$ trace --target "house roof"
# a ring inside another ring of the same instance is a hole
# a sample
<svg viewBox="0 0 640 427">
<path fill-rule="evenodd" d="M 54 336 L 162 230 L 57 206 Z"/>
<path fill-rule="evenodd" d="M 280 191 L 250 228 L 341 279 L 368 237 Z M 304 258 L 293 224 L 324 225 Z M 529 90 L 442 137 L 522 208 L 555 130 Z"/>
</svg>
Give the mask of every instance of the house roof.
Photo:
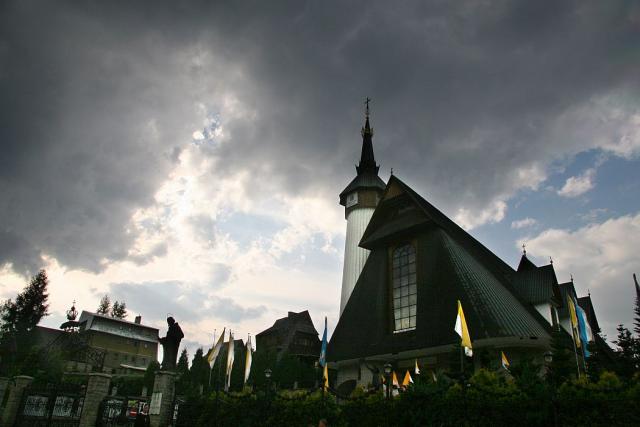
<svg viewBox="0 0 640 427">
<path fill-rule="evenodd" d="M 530 261 L 526 260 L 534 267 L 532 268 L 528 267 L 523 269 L 519 267 L 517 272 L 512 281 L 514 289 L 519 293 L 524 300 L 534 305 L 547 302 L 553 299 L 559 305 L 561 301 L 561 297 L 553 264 L 537 267 Z M 522 265 L 522 259 L 520 264 Z"/>
<path fill-rule="evenodd" d="M 469 328 L 472 340 L 509 337 L 550 339 L 549 326 L 536 310 L 512 289 L 510 279 L 515 275 L 515 271 L 396 177 L 392 175 L 380 202 L 361 240 L 361 246 L 372 250 L 332 336 L 329 348 L 329 360 L 342 360 L 450 344 L 460 340 L 453 329 L 455 321 L 457 300 L 461 300 Z M 417 325 L 414 331 L 392 334 L 391 304 L 387 283 L 388 267 L 387 246 L 393 236 L 416 240 L 418 259 Z M 405 204 L 407 200 L 419 208 L 415 213 Z M 402 220 L 403 215 L 414 218 L 413 223 Z M 392 211 L 399 212 L 395 218 Z"/>
<path fill-rule="evenodd" d="M 586 295 L 588 296 L 578 298 L 577 301 L 581 308 L 585 311 L 589 325 L 593 333 L 599 333 L 600 329 L 590 295 Z"/>
<path fill-rule="evenodd" d="M 524 253 L 521 258 L 518 266 L 517 269 L 518 272 L 521 272 L 529 270 L 533 270 L 538 268 L 533 262 L 529 260 L 525 253 Z"/>
<path fill-rule="evenodd" d="M 314 326 L 309 313 L 307 310 L 297 313 L 289 311 L 287 316 L 276 320 L 272 326 L 256 335 L 257 336 L 261 336 L 277 332 L 277 333 L 288 332 L 292 329 L 302 332 L 318 335 L 318 333 Z"/>
</svg>

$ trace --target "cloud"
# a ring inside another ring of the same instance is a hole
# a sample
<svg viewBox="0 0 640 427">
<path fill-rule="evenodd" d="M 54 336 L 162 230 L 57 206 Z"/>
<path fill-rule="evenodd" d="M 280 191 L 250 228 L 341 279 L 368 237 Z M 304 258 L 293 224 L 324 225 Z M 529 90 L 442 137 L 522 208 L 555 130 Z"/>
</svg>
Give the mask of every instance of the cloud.
<svg viewBox="0 0 640 427">
<path fill-rule="evenodd" d="M 514 221 L 511 224 L 511 228 L 514 229 L 520 229 L 530 227 L 537 224 L 537 220 L 536 220 L 532 218 L 528 217 L 523 219 Z"/>
<path fill-rule="evenodd" d="M 594 188 L 595 186 L 595 169 L 592 168 L 588 169 L 582 174 L 578 176 L 573 176 L 567 179 L 564 185 L 557 193 L 559 195 L 563 197 L 573 198 L 581 195 Z"/>
<path fill-rule="evenodd" d="M 113 283 L 109 285 L 109 292 L 112 300 L 126 301 L 129 313 L 145 313 L 153 323 L 165 319 L 169 314 L 178 320 L 193 323 L 202 320 L 204 315 L 212 315 L 219 319 L 232 322 L 258 318 L 266 312 L 266 308 L 262 305 L 249 307 L 242 306 L 230 298 L 211 295 L 199 288 L 175 281 L 166 281 L 164 282 L 121 283 Z"/>
<path fill-rule="evenodd" d="M 559 281 L 568 281 L 571 273 L 575 279 L 575 285 L 579 296 L 586 295 L 590 290 L 600 324 L 609 338 L 615 338 L 615 324 L 623 323 L 630 327 L 632 320 L 634 290 L 633 286 L 632 273 L 640 271 L 637 253 L 637 243 L 640 238 L 640 213 L 636 213 L 585 226 L 574 231 L 555 229 L 548 229 L 533 237 L 527 238 L 527 253 L 540 257 L 546 261 L 546 256 L 552 256 Z"/>
<path fill-rule="evenodd" d="M 632 53 L 640 38 L 636 29 L 637 5 L 611 2 L 571 2 L 551 6 L 528 2 L 406 2 L 392 9 L 384 2 L 340 4 L 341 14 L 335 14 L 335 5 L 294 2 L 278 7 L 192 1 L 178 7 L 172 2 L 126 5 L 103 1 L 84 8 L 75 3 L 15 2 L 4 5 L 0 20 L 0 111 L 0 194 L 1 235 L 0 264 L 11 263 L 17 271 L 30 271 L 42 264 L 42 256 L 52 256 L 68 267 L 102 272 L 112 263 L 127 259 L 145 232 L 130 222 L 135 213 L 154 205 L 156 193 L 173 173 L 182 152 L 192 144 L 209 169 L 200 179 L 207 180 L 212 193 L 221 192 L 220 183 L 234 181 L 236 192 L 223 193 L 238 207 L 249 199 L 279 193 L 294 198 L 321 197 L 331 201 L 353 176 L 359 148 L 359 128 L 362 123 L 362 98 L 372 96 L 375 153 L 385 172 L 393 166 L 399 175 L 444 210 L 456 213 L 469 228 L 504 218 L 504 203 L 521 189 L 534 188 L 546 178 L 546 169 L 553 160 L 595 148 L 630 158 L 636 156 L 640 146 L 637 59 Z M 293 243 L 291 234 L 282 238 Z"/>
</svg>

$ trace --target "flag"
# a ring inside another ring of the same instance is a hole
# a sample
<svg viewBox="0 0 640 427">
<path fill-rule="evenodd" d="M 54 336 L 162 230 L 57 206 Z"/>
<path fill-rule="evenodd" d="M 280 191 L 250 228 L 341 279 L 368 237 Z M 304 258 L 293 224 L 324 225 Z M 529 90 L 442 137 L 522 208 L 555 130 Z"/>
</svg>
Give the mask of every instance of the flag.
<svg viewBox="0 0 640 427">
<path fill-rule="evenodd" d="M 410 374 L 409 370 L 407 370 L 402 384 L 405 388 L 406 387 L 410 384 L 413 384 L 413 381 Z"/>
<path fill-rule="evenodd" d="M 233 334 L 234 333 L 230 332 L 228 347 L 227 361 L 226 374 L 226 381 L 225 390 L 228 391 L 230 386 L 231 374 L 233 366 L 234 358 L 234 339 Z"/>
<path fill-rule="evenodd" d="M 461 338 L 461 344 L 464 348 L 465 354 L 470 357 L 472 356 L 472 346 L 470 337 L 463 311 L 460 300 L 458 300 L 458 312 L 455 325 L 455 331 Z"/>
<path fill-rule="evenodd" d="M 585 358 L 588 357 L 592 354 L 587 350 L 588 343 L 594 340 L 592 331 L 588 322 L 585 311 L 578 304 L 576 307 L 581 340 L 585 344 L 583 348 Z"/>
<path fill-rule="evenodd" d="M 399 387 L 399 384 L 395 371 L 393 372 L 392 383 L 393 387 Z"/>
<path fill-rule="evenodd" d="M 323 390 L 326 391 L 329 387 L 328 368 L 328 367 L 325 363 L 323 373 Z"/>
<path fill-rule="evenodd" d="M 325 315 L 325 324 L 322 342 L 321 350 L 319 358 L 319 362 L 322 367 L 326 366 L 326 362 L 327 340 L 327 319 Z"/>
<path fill-rule="evenodd" d="M 502 366 L 505 370 L 509 371 L 510 364 L 504 352 L 502 350 L 501 352 L 501 362 Z"/>
<path fill-rule="evenodd" d="M 246 384 L 250 374 L 250 372 L 252 361 L 252 352 L 251 339 L 249 335 L 248 340 L 246 347 L 245 371 L 244 374 L 244 383 Z"/>
<path fill-rule="evenodd" d="M 420 368 L 419 370 L 417 359 L 415 359 L 415 366 L 414 371 L 415 375 L 420 375 Z"/>
<path fill-rule="evenodd" d="M 213 369 L 215 362 L 224 342 L 224 337 L 226 328 L 224 328 L 222 333 L 218 340 L 214 345 L 208 352 L 206 357 L 211 369 Z"/>
<path fill-rule="evenodd" d="M 438 381 L 437 378 L 436 374 L 433 370 L 432 372 L 432 378 L 434 382 L 437 382 Z"/>
<path fill-rule="evenodd" d="M 576 347 L 580 348 L 581 346 L 579 328 L 578 322 L 575 305 L 571 296 L 570 295 L 567 299 L 568 306 L 570 314 L 571 325 L 572 327 L 573 337 Z"/>
</svg>

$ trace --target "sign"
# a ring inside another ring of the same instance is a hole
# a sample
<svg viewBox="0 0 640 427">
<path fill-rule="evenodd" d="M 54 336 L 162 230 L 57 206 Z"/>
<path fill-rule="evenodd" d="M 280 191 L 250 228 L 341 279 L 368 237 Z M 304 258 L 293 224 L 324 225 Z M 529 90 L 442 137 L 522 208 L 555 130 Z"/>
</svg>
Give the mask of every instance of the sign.
<svg viewBox="0 0 640 427">
<path fill-rule="evenodd" d="M 152 395 L 149 412 L 150 415 L 158 415 L 160 414 L 160 410 L 162 398 L 162 393 L 160 392 L 154 392 Z"/>
</svg>

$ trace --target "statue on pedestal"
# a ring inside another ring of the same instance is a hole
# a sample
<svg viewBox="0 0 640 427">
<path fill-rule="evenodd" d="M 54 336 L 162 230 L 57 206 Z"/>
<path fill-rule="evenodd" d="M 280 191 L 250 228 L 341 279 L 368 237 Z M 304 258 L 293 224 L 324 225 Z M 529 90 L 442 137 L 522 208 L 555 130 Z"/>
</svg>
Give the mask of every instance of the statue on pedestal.
<svg viewBox="0 0 640 427">
<path fill-rule="evenodd" d="M 167 317 L 168 329 L 166 336 L 159 338 L 159 342 L 163 345 L 163 360 L 161 366 L 161 370 L 175 370 L 179 344 L 184 335 L 179 325 L 172 316 Z"/>
</svg>

